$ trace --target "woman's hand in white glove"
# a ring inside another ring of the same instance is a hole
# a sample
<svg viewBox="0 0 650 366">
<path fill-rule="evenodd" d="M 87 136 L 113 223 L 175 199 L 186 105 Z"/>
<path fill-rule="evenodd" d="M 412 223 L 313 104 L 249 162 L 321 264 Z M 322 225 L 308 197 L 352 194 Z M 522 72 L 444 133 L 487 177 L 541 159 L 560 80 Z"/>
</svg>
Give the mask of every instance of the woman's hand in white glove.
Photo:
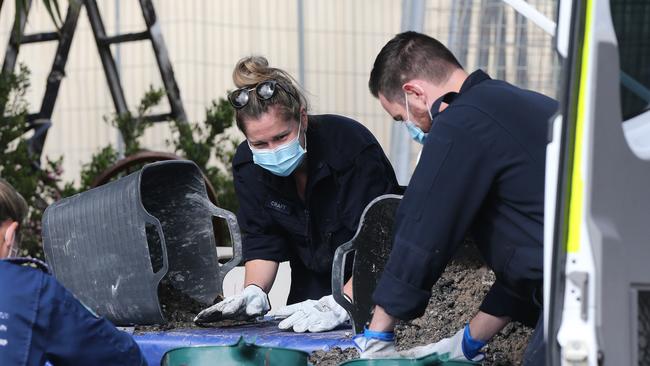
<svg viewBox="0 0 650 366">
<path fill-rule="evenodd" d="M 266 293 L 259 287 L 255 285 L 248 285 L 241 293 L 227 298 L 222 301 L 203 310 L 194 318 L 194 323 L 205 323 L 217 321 L 221 319 L 229 319 L 244 320 L 263 315 L 267 313 L 270 309 L 269 299 Z"/>
<path fill-rule="evenodd" d="M 349 317 L 346 310 L 335 301 L 332 295 L 327 295 L 317 301 L 313 300 L 307 300 L 302 302 L 287 306 L 279 310 L 275 315 L 279 317 L 288 317 L 279 323 L 278 327 L 285 330 L 292 328 L 296 332 L 322 332 L 331 330 L 348 321 Z"/>
</svg>

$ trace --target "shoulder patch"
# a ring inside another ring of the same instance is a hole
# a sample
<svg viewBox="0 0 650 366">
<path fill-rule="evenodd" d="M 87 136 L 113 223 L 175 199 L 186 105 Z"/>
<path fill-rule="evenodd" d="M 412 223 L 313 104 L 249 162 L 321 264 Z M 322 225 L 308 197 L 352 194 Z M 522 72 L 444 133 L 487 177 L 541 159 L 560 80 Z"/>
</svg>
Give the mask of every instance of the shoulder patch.
<svg viewBox="0 0 650 366">
<path fill-rule="evenodd" d="M 52 273 L 46 263 L 40 260 L 34 258 L 18 257 L 14 257 L 10 258 L 3 259 L 7 262 L 22 266 L 27 266 L 39 269 L 45 273 L 50 274 Z"/>
</svg>

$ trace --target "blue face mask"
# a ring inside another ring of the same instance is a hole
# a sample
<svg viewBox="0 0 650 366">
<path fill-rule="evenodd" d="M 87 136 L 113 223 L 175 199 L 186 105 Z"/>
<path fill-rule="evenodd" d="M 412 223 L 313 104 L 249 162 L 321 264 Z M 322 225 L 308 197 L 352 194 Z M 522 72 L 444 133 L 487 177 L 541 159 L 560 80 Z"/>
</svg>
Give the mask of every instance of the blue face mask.
<svg viewBox="0 0 650 366">
<path fill-rule="evenodd" d="M 254 163 L 263 168 L 276 175 L 284 177 L 289 176 L 303 161 L 306 151 L 306 145 L 304 150 L 299 141 L 301 125 L 299 125 L 298 133 L 295 139 L 285 144 L 274 149 L 255 149 L 249 145 L 253 155 L 253 159 Z"/>
<path fill-rule="evenodd" d="M 408 118 L 404 122 L 407 129 L 413 140 L 423 145 L 425 141 L 428 134 L 423 132 L 410 118 L 409 108 L 408 101 L 408 95 L 405 91 L 406 113 Z M 429 114 L 432 120 L 431 112 L 429 109 Z"/>
<path fill-rule="evenodd" d="M 424 142 L 427 136 L 427 134 L 425 133 L 410 120 L 405 121 L 405 123 L 407 129 L 413 140 L 421 144 L 424 144 Z"/>
</svg>

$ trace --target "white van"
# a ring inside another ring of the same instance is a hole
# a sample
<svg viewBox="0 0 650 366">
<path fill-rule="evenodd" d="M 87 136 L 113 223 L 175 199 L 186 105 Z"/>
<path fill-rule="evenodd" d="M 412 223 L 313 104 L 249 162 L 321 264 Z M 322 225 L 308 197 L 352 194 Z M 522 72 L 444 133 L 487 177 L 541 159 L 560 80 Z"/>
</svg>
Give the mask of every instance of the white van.
<svg viewBox="0 0 650 366">
<path fill-rule="evenodd" d="M 550 123 L 547 156 L 545 238 L 545 326 L 548 365 L 650 365 L 650 0 L 560 0 L 555 44 L 563 62 L 563 81 L 560 113 Z"/>
</svg>

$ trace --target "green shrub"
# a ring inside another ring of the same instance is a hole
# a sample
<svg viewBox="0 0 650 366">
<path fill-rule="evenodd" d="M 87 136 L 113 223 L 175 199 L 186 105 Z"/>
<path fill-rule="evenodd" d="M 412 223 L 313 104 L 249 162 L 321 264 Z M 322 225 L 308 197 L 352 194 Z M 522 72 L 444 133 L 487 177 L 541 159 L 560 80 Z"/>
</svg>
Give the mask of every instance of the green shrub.
<svg viewBox="0 0 650 366">
<path fill-rule="evenodd" d="M 30 152 L 28 139 L 26 133 L 29 127 L 26 119 L 28 108 L 25 95 L 30 86 L 28 69 L 21 65 L 18 73 L 0 76 L 0 106 L 4 106 L 4 114 L 0 113 L 0 175 L 16 188 L 26 199 L 30 207 L 28 217 L 23 227 L 23 254 L 43 259 L 41 232 L 41 221 L 43 212 L 48 205 L 62 198 L 90 189 L 97 177 L 119 161 L 120 155 L 115 147 L 108 145 L 93 154 L 88 162 L 83 164 L 78 184 L 62 181 L 62 157 L 53 160 L 43 156 L 44 164 L 39 164 L 37 157 Z M 234 112 L 227 100 L 221 99 L 207 107 L 204 121 L 198 124 L 172 122 L 173 137 L 167 142 L 170 149 L 179 156 L 194 161 L 204 173 L 215 189 L 220 207 L 233 211 L 237 210 L 237 199 L 234 191 L 231 164 L 237 144 L 228 134 L 227 129 L 233 126 Z M 124 158 L 142 151 L 140 139 L 151 123 L 144 117 L 161 101 L 165 94 L 163 90 L 150 87 L 141 100 L 134 114 L 130 112 L 103 118 L 120 131 L 124 142 Z M 127 173 L 122 171 L 116 178 Z"/>
<path fill-rule="evenodd" d="M 22 254 L 43 258 L 41 247 L 41 220 L 44 209 L 52 202 L 60 198 L 61 194 L 59 187 L 60 182 L 62 158 L 51 160 L 47 158 L 42 166 L 34 162 L 36 158 L 30 151 L 26 132 L 29 126 L 26 119 L 28 104 L 25 99 L 25 95 L 29 87 L 29 70 L 22 64 L 16 74 L 0 74 L 0 106 L 4 106 L 3 113 L 0 113 L 0 160 L 0 176 L 8 181 L 26 200 L 30 207 L 27 218 L 21 230 L 23 234 Z"/>
<path fill-rule="evenodd" d="M 233 126 L 234 120 L 234 111 L 229 102 L 223 98 L 218 101 L 212 101 L 211 105 L 206 109 L 204 123 L 190 124 L 177 123 L 173 125 L 174 137 L 167 144 L 173 146 L 175 153 L 187 159 L 195 162 L 209 179 L 215 189 L 220 207 L 235 212 L 237 211 L 238 205 L 234 189 L 232 174 L 232 161 L 238 142 L 228 135 L 227 129 Z M 211 163 L 213 157 L 215 164 Z"/>
</svg>

